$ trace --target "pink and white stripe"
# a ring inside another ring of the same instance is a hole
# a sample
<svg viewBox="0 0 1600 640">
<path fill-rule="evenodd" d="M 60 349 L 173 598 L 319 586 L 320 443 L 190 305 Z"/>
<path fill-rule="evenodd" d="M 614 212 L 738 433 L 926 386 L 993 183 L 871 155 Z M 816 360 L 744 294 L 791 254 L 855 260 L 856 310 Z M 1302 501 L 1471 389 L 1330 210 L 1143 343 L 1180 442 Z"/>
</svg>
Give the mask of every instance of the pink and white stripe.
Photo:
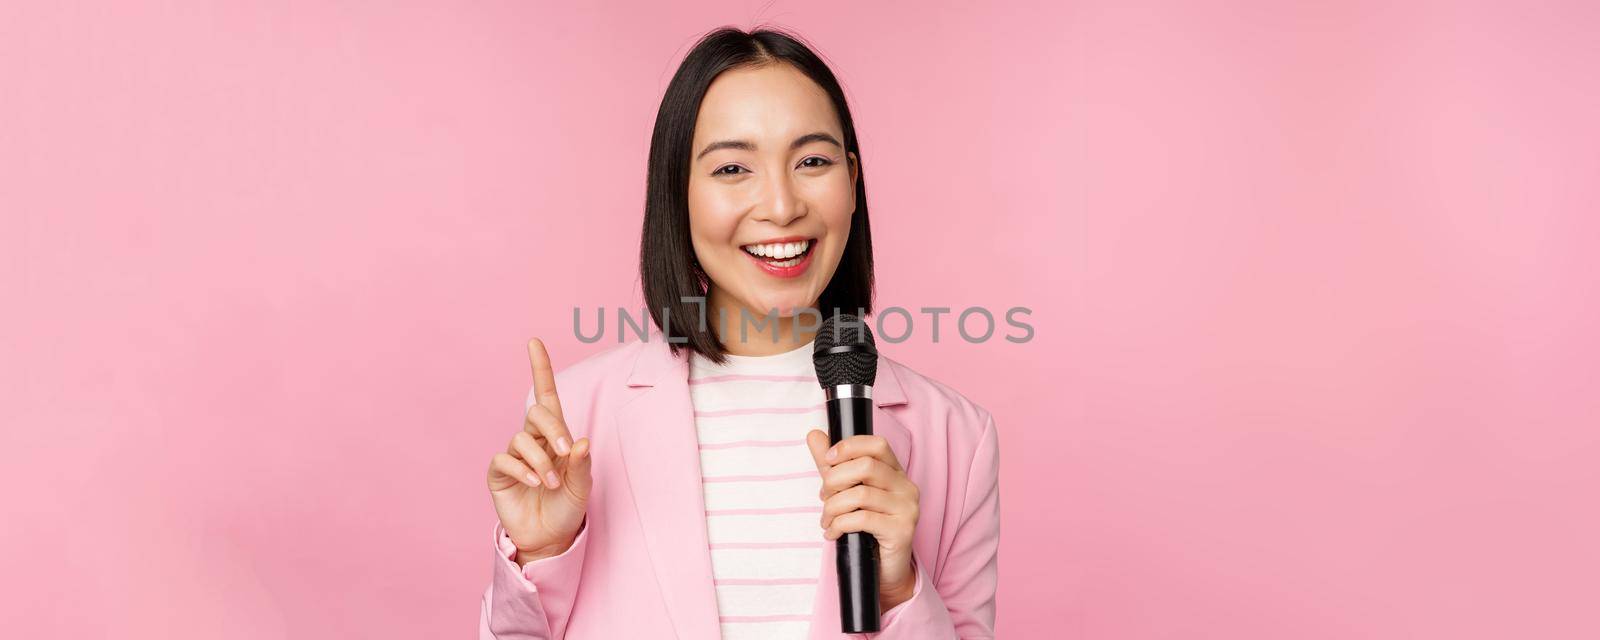
<svg viewBox="0 0 1600 640">
<path fill-rule="evenodd" d="M 810 429 L 826 428 L 822 393 L 813 372 L 809 344 L 787 353 L 759 358 L 733 356 L 721 366 L 698 357 L 692 358 L 689 385 L 695 414 L 713 574 L 723 638 L 730 640 L 807 638 L 821 561 L 827 548 L 820 527 L 820 479 L 804 440 Z"/>
</svg>

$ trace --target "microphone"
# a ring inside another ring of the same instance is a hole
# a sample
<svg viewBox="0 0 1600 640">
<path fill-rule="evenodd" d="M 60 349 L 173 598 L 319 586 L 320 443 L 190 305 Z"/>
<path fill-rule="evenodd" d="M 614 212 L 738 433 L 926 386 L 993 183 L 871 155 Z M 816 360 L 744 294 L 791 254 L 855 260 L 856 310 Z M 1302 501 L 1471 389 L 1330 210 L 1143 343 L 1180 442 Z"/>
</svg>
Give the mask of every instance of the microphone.
<svg viewBox="0 0 1600 640">
<path fill-rule="evenodd" d="M 878 360 L 872 334 L 861 319 L 851 314 L 837 314 L 822 322 L 815 339 L 813 358 L 818 380 L 824 390 L 831 445 L 854 435 L 872 435 L 873 414 L 872 386 L 875 382 Z M 842 633 L 873 633 L 880 631 L 879 568 L 878 545 L 875 537 L 865 532 L 850 532 L 836 540 L 836 563 L 838 576 Z"/>
</svg>

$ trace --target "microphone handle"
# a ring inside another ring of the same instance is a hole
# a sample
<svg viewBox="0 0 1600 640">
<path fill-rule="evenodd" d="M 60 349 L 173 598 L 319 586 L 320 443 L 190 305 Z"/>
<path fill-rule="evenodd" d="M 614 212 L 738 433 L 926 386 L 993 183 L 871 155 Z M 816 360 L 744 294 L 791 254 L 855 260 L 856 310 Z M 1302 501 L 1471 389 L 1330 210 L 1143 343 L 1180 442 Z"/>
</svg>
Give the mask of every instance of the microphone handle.
<svg viewBox="0 0 1600 640">
<path fill-rule="evenodd" d="M 850 532 L 836 540 L 836 564 L 838 576 L 842 633 L 874 633 L 880 631 L 879 568 L 878 545 L 875 537 L 865 532 Z M 830 441 L 834 444 L 853 435 L 872 435 L 873 402 L 870 396 L 870 386 L 865 396 L 829 398 L 826 403 Z"/>
</svg>

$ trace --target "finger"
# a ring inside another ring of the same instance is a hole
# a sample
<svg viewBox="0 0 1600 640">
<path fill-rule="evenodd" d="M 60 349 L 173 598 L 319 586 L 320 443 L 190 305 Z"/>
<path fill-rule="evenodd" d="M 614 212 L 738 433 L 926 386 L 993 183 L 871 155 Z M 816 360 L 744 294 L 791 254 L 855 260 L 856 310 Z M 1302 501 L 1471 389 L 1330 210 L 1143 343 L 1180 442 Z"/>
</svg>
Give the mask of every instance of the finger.
<svg viewBox="0 0 1600 640">
<path fill-rule="evenodd" d="M 557 416 L 562 416 L 561 409 L 556 387 L 555 378 L 550 359 L 544 344 L 537 338 L 532 338 L 528 344 L 528 350 L 537 404 L 543 406 Z"/>
<path fill-rule="evenodd" d="M 521 459 L 533 468 L 543 483 L 551 488 L 560 487 L 560 478 L 552 461 L 542 446 L 534 440 L 533 436 L 524 430 L 516 434 L 513 438 L 508 452 Z"/>
<path fill-rule="evenodd" d="M 833 466 L 822 473 L 822 499 L 826 500 L 834 494 L 859 484 L 864 484 L 885 490 L 894 491 L 899 489 L 896 478 L 904 478 L 903 473 L 893 469 L 877 458 L 863 457 L 847 461 Z"/>
<path fill-rule="evenodd" d="M 824 456 L 829 447 L 829 437 L 827 433 L 821 430 L 814 429 L 806 434 L 806 443 L 812 455 L 819 472 L 825 471 L 831 465 L 825 461 Z"/>
<path fill-rule="evenodd" d="M 564 456 L 571 452 L 571 436 L 563 420 L 544 406 L 537 404 L 530 408 L 525 417 L 524 431 L 542 438 L 549 443 L 556 455 Z"/>
<path fill-rule="evenodd" d="M 834 494 L 825 501 L 820 521 L 820 526 L 827 527 L 833 519 L 843 514 L 858 510 L 865 510 L 894 515 L 906 510 L 907 505 L 901 497 L 886 491 L 865 485 L 858 485 Z"/>
<path fill-rule="evenodd" d="M 507 453 L 498 453 L 492 456 L 488 480 L 491 490 L 498 490 L 507 488 L 518 482 L 536 488 L 542 485 L 536 473 L 522 461 Z"/>
<path fill-rule="evenodd" d="M 591 465 L 591 441 L 587 438 L 581 438 L 572 446 L 572 454 L 565 458 L 565 464 L 563 482 L 569 493 L 581 503 L 587 500 L 592 486 Z"/>
<path fill-rule="evenodd" d="M 860 457 L 872 457 L 880 460 L 892 468 L 899 470 L 903 469 L 886 439 L 878 435 L 859 435 L 846 438 L 835 444 L 825 453 L 824 460 L 830 464 L 836 464 Z"/>
<path fill-rule="evenodd" d="M 859 532 L 869 533 L 881 539 L 891 537 L 897 532 L 895 517 L 872 511 L 859 510 L 843 514 L 835 518 L 824 531 L 824 537 L 829 540 L 836 540 L 846 533 Z"/>
</svg>

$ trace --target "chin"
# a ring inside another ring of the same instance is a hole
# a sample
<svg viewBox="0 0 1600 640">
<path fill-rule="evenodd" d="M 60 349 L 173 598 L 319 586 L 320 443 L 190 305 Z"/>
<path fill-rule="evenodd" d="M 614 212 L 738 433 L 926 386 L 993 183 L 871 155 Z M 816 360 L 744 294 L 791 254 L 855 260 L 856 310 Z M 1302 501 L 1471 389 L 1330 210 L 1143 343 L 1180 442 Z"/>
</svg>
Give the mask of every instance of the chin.
<svg viewBox="0 0 1600 640">
<path fill-rule="evenodd" d="M 795 315 L 800 311 L 810 306 L 809 302 L 801 301 L 796 298 L 785 296 L 784 297 L 769 299 L 761 301 L 756 308 L 757 313 L 765 314 L 772 309 L 776 309 L 779 317 L 790 317 Z"/>
</svg>

